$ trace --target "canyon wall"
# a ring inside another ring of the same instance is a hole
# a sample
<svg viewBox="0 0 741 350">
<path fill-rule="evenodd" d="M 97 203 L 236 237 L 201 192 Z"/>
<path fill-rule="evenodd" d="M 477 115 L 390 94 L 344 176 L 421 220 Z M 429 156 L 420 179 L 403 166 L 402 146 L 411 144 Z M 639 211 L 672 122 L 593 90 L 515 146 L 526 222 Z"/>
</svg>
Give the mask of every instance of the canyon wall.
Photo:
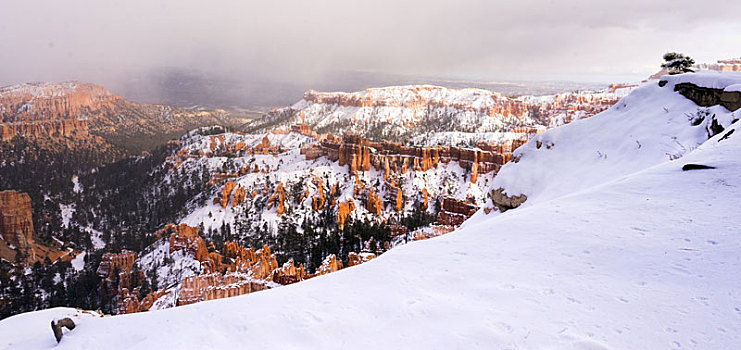
<svg viewBox="0 0 741 350">
<path fill-rule="evenodd" d="M 385 142 L 370 142 L 366 139 L 354 133 L 349 133 L 341 138 L 327 138 L 318 143 L 306 146 L 301 150 L 307 160 L 315 159 L 324 156 L 331 160 L 338 162 L 341 167 L 347 165 L 351 173 L 359 171 L 369 171 L 372 165 L 376 170 L 383 171 L 385 179 L 394 172 L 403 174 L 409 171 L 426 171 L 441 163 L 458 162 L 461 167 L 471 170 L 472 174 L 471 182 L 476 182 L 477 175 L 498 171 L 500 167 L 512 158 L 512 151 L 527 141 L 529 136 L 536 131 L 527 129 L 520 140 L 510 140 L 500 144 L 479 143 L 477 148 L 469 148 L 433 146 L 405 146 L 399 143 Z"/>
<path fill-rule="evenodd" d="M 50 120 L 26 122 L 4 123 L 0 123 L 0 142 L 7 142 L 18 136 L 31 139 L 42 138 L 72 137 L 77 138 L 83 138 L 88 137 L 88 122 L 85 120 L 70 120 Z"/>
<path fill-rule="evenodd" d="M 103 87 L 87 83 L 73 82 L 63 83 L 39 83 L 15 85 L 0 89 L 0 122 L 23 122 L 45 120 L 76 119 L 83 117 L 93 117 L 113 108 L 115 103 L 124 100 L 119 96 L 111 93 Z"/>
<path fill-rule="evenodd" d="M 33 238 L 34 229 L 32 217 L 31 197 L 26 193 L 22 193 L 12 190 L 0 191 L 0 238 L 5 243 L 0 245 L 0 258 L 13 262 L 16 260 L 16 253 L 13 248 L 17 249 L 24 257 L 24 261 L 28 263 L 34 262 L 37 258 Z"/>
</svg>

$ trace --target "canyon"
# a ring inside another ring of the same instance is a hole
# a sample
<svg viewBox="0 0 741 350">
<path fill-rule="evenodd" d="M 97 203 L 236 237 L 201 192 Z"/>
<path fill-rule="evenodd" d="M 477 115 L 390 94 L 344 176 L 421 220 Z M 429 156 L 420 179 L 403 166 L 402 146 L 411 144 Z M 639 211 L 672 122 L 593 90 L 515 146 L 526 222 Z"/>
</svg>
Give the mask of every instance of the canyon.
<svg viewBox="0 0 741 350">
<path fill-rule="evenodd" d="M 193 198 L 187 198 L 187 212 L 175 222 L 145 233 L 154 239 L 150 247 L 108 251 L 93 270 L 112 305 L 112 314 L 134 313 L 242 295 L 294 283 L 361 264 L 409 241 L 426 239 L 450 233 L 481 209 L 504 211 L 506 206 L 489 206 L 489 184 L 504 165 L 513 160 L 515 150 L 553 126 L 589 117 L 609 107 L 635 86 L 616 84 L 600 92 L 579 92 L 537 97 L 527 96 L 512 98 L 479 89 L 454 90 L 431 86 L 409 86 L 372 89 L 357 93 L 321 93 L 310 90 L 298 104 L 271 112 L 262 119 L 234 131 L 216 127 L 197 128 L 199 122 L 219 122 L 224 111 L 135 104 L 91 84 L 71 83 L 16 87 L 5 91 L 2 109 L 9 111 L 0 126 L 0 140 L 5 143 L 32 142 L 41 145 L 65 144 L 86 140 L 81 148 L 96 144 L 133 155 L 132 144 L 155 134 L 169 138 L 177 130 L 194 129 L 178 139 L 167 141 L 166 160 L 147 171 L 163 172 L 161 183 L 154 186 L 166 192 L 183 191 L 183 175 L 204 180 Z M 271 122 L 271 128 L 260 132 L 249 131 Z"/>
<path fill-rule="evenodd" d="M 57 138 L 84 139 L 92 136 L 101 137 L 107 142 L 123 150 L 135 154 L 160 144 L 193 128 L 205 125 L 230 125 L 232 117 L 228 111 L 217 109 L 195 108 L 184 108 L 160 105 L 141 104 L 127 100 L 98 85 L 72 81 L 57 83 L 35 83 L 14 85 L 0 88 L 0 142 L 10 142 L 15 137 L 37 140 L 47 138 Z"/>
</svg>

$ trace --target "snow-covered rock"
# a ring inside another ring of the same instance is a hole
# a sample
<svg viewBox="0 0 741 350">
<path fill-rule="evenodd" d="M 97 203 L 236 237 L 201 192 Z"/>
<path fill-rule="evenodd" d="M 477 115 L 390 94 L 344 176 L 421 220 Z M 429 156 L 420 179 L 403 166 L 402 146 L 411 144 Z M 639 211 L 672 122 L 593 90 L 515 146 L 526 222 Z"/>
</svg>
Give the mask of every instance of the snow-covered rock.
<svg viewBox="0 0 741 350">
<path fill-rule="evenodd" d="M 560 125 L 597 114 L 609 107 L 633 89 L 634 85 L 614 85 L 600 91 L 581 91 L 544 96 L 525 96 L 510 98 L 491 91 L 473 88 L 463 89 L 452 89 L 428 85 L 395 86 L 369 89 L 352 93 L 307 91 L 302 100 L 292 106 L 275 110 L 263 118 L 247 126 L 250 131 L 266 131 L 277 126 L 286 127 L 298 123 L 305 123 L 318 132 L 340 134 L 349 131 L 357 132 L 373 140 L 414 140 L 417 145 L 423 139 L 426 145 L 436 145 L 452 138 L 461 144 L 475 144 L 481 133 L 497 134 L 504 141 L 519 129 L 526 128 L 537 129 Z M 438 137 L 437 133 L 450 133 Z"/>
</svg>

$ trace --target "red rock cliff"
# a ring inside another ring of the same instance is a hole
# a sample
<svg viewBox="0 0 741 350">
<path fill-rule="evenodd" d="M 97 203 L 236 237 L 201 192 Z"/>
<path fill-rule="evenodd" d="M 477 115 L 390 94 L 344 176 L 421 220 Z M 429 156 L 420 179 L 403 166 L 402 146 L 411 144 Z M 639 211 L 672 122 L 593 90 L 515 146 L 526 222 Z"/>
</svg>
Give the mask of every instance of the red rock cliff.
<svg viewBox="0 0 741 350">
<path fill-rule="evenodd" d="M 31 199 L 27 193 L 22 193 L 12 190 L 0 191 L 0 234 L 3 241 L 0 245 L 0 257 L 12 262 L 15 261 L 16 253 L 12 250 L 11 246 L 17 248 L 25 257 L 24 261 L 31 263 L 36 260 L 36 253 L 34 247 L 33 235 L 34 231 L 32 216 Z"/>
<path fill-rule="evenodd" d="M 93 117 L 99 115 L 104 111 L 112 109 L 116 101 L 124 100 L 119 96 L 111 93 L 102 87 L 87 83 L 73 82 L 63 83 L 44 83 L 24 84 L 7 87 L 0 89 L 0 122 L 23 122 L 43 120 L 76 119 L 80 117 Z"/>
<path fill-rule="evenodd" d="M 18 136 L 28 138 L 45 138 L 68 137 L 88 137 L 88 125 L 86 120 L 48 120 L 46 121 L 38 121 L 18 123 L 0 123 L 0 142 L 5 142 L 10 141 L 13 137 Z"/>
</svg>

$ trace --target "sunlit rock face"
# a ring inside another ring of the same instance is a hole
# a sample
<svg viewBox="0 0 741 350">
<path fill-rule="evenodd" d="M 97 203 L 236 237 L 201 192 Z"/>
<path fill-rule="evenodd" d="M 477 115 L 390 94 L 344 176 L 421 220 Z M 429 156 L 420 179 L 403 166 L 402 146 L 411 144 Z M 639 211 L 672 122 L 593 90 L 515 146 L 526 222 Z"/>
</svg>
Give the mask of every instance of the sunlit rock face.
<svg viewBox="0 0 741 350">
<path fill-rule="evenodd" d="M 15 249 L 22 254 L 24 262 L 32 262 L 36 260 L 36 254 L 33 237 L 34 230 L 32 216 L 31 200 L 28 194 L 10 190 L 5 191 L 0 191 L 0 238 L 3 242 L 0 246 L 0 258 L 10 261 L 15 261 L 16 255 Z"/>
<path fill-rule="evenodd" d="M 12 140 L 16 136 L 33 139 L 44 138 L 56 138 L 60 137 L 83 138 L 88 136 L 88 123 L 84 120 L 49 120 L 47 121 L 17 122 L 13 123 L 6 123 L 0 124 L 0 141 L 5 142 Z"/>
<path fill-rule="evenodd" d="M 478 210 L 478 206 L 476 204 L 469 201 L 457 200 L 453 198 L 445 198 L 442 203 L 442 208 L 438 215 L 438 219 L 436 223 L 439 225 L 454 226 L 458 226 L 473 215 Z"/>
<path fill-rule="evenodd" d="M 111 93 L 103 87 L 87 83 L 73 82 L 65 82 L 63 83 L 47 83 L 25 84 L 11 86 L 0 89 L 0 117 L 2 122 L 23 122 L 43 120 L 76 119 L 94 117 L 112 110 L 116 103 L 124 100 L 119 96 Z"/>
</svg>

